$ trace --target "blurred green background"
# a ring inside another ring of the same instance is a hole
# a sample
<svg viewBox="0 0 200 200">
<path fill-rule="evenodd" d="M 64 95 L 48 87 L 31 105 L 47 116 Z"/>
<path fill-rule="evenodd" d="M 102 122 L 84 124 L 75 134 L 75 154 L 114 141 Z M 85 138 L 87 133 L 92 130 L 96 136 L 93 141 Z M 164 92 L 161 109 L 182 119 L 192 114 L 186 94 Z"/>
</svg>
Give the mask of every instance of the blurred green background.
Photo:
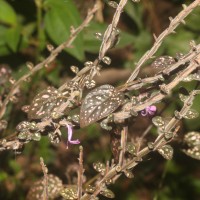
<svg viewBox="0 0 200 200">
<path fill-rule="evenodd" d="M 49 53 L 46 48 L 46 44 L 58 45 L 65 41 L 70 35 L 70 26 L 77 27 L 85 16 L 89 7 L 93 4 L 95 0 L 0 0 L 0 67 L 6 65 L 12 72 L 13 77 L 17 79 L 27 72 L 26 62 L 29 61 L 35 64 L 43 60 Z M 199 118 L 182 122 L 180 135 L 172 145 L 175 150 L 174 160 L 166 161 L 158 154 L 152 154 L 133 170 L 135 178 L 130 180 L 124 177 L 120 178 L 111 188 L 114 192 L 117 200 L 172 200 L 200 200 L 200 161 L 188 157 L 181 152 L 181 137 L 190 130 L 198 131 L 200 127 Z M 28 143 L 21 155 L 17 155 L 13 152 L 0 152 L 0 200 L 25 199 L 27 192 L 35 180 L 43 176 L 38 158 L 43 157 L 50 173 L 54 174 L 61 178 L 65 184 L 70 184 L 67 176 L 69 169 L 78 164 L 78 146 L 72 146 L 66 151 L 66 136 L 63 132 L 63 140 L 59 146 L 53 146 L 45 137 L 39 142 Z M 82 69 L 84 61 L 93 60 L 97 57 L 101 42 L 94 37 L 95 32 L 104 32 L 106 27 L 111 21 L 115 10 L 107 5 L 105 1 L 100 1 L 103 8 L 98 13 L 90 24 L 76 39 L 71 48 L 65 49 L 49 67 L 40 71 L 29 81 L 21 85 L 18 102 L 14 104 L 9 104 L 5 117 L 8 122 L 8 128 L 1 132 L 1 138 L 12 133 L 18 122 L 26 119 L 26 115 L 21 110 L 22 106 L 30 103 L 36 93 L 49 85 L 57 87 L 74 76 L 70 69 L 70 65 L 76 65 Z M 114 68 L 128 72 L 134 68 L 134 64 L 153 44 L 153 33 L 160 34 L 168 25 L 170 16 L 174 17 L 182 8 L 183 3 L 189 4 L 193 1 L 171 0 L 143 0 L 139 3 L 128 2 L 119 22 L 120 36 L 120 41 L 116 48 L 108 52 L 113 64 L 105 70 Z M 88 180 L 96 174 L 91 165 L 96 161 L 104 162 L 111 159 L 109 134 L 101 129 L 98 125 L 92 125 L 86 128 L 75 131 L 75 137 L 80 139 L 84 150 L 84 166 Z M 177 53 L 188 53 L 190 40 L 200 41 L 200 27 L 199 23 L 200 15 L 199 7 L 186 20 L 186 25 L 181 24 L 176 33 L 166 39 L 156 55 L 169 55 L 173 56 Z M 178 99 L 177 88 L 169 99 L 169 105 L 162 115 L 168 117 L 172 116 L 175 109 L 180 109 L 182 104 Z M 140 135 L 144 129 L 150 124 L 150 120 L 139 118 L 140 122 L 135 130 L 135 134 L 129 136 L 133 138 Z M 0 96 L 6 95 L 9 90 L 9 85 L 6 81 L 1 83 Z M 142 72 L 140 76 L 151 75 L 152 71 L 147 62 L 147 66 Z M 193 89 L 196 82 L 181 84 L 189 90 Z M 192 107 L 200 112 L 199 96 Z M 119 78 L 115 84 L 122 84 L 124 80 Z M 155 130 L 149 138 L 153 137 Z M 104 79 L 105 83 L 110 80 Z"/>
</svg>

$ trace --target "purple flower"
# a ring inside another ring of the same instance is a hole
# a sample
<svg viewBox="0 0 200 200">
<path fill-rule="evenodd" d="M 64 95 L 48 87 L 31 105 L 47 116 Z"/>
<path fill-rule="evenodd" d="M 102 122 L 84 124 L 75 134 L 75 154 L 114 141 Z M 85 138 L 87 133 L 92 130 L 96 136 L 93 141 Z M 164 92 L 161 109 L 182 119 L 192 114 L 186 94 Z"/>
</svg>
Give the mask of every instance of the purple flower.
<svg viewBox="0 0 200 200">
<path fill-rule="evenodd" d="M 145 109 L 141 111 L 141 115 L 144 116 L 150 115 L 154 115 L 157 109 L 156 106 L 152 105 L 153 106 L 149 106 L 145 108 Z"/>
<path fill-rule="evenodd" d="M 78 144 L 81 142 L 77 139 L 78 140 L 72 140 L 73 130 L 72 131 L 72 126 L 68 124 L 67 123 L 68 133 L 68 142 L 71 144 Z"/>
</svg>

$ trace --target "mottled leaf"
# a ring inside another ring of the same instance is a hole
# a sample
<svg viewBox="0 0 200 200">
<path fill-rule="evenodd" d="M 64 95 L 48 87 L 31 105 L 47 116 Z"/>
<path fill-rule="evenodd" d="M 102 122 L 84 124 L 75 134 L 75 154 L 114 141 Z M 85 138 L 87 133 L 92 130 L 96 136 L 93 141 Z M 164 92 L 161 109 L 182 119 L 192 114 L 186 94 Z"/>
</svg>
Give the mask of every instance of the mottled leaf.
<svg viewBox="0 0 200 200">
<path fill-rule="evenodd" d="M 68 186 L 62 189 L 60 193 L 63 198 L 67 200 L 74 200 L 78 198 L 77 191 L 77 186 L 71 185 L 73 186 Z"/>
<path fill-rule="evenodd" d="M 162 56 L 155 59 L 155 60 L 151 65 L 151 66 L 159 69 L 159 68 L 163 69 L 175 63 L 175 59 L 173 57 L 169 56 Z"/>
<path fill-rule="evenodd" d="M 172 159 L 173 155 L 173 148 L 169 145 L 164 145 L 164 146 L 158 149 L 158 151 L 165 159 L 170 160 Z"/>
<path fill-rule="evenodd" d="M 86 96 L 84 101 L 82 104 L 80 114 L 80 127 L 84 127 L 103 118 L 107 116 L 117 109 L 119 107 L 123 100 L 123 94 L 117 91 L 116 91 L 114 87 L 110 85 L 103 85 L 93 90 Z"/>
<path fill-rule="evenodd" d="M 195 159 L 200 160 L 200 133 L 198 132 L 191 132 L 187 133 L 184 137 L 184 140 L 182 141 L 187 144 L 188 148 L 183 150 L 184 153 L 189 156 Z"/>
<path fill-rule="evenodd" d="M 47 118 L 51 116 L 53 110 L 66 100 L 65 99 L 62 94 L 58 92 L 55 88 L 51 87 L 50 87 L 45 90 L 44 90 L 37 95 L 36 95 L 31 104 L 29 109 L 28 116 L 29 119 L 38 119 Z"/>
<path fill-rule="evenodd" d="M 183 117 L 183 118 L 188 119 L 194 119 L 198 117 L 199 115 L 199 114 L 196 110 L 192 109 L 188 110 L 187 112 Z"/>
<path fill-rule="evenodd" d="M 48 194 L 51 199 L 53 199 L 59 196 L 60 191 L 63 187 L 62 180 L 56 176 L 51 174 L 49 174 L 48 177 Z M 44 178 L 42 178 L 42 179 L 35 182 L 32 186 L 29 191 L 26 199 L 29 200 L 40 200 L 44 198 L 43 194 L 44 192 Z"/>
</svg>

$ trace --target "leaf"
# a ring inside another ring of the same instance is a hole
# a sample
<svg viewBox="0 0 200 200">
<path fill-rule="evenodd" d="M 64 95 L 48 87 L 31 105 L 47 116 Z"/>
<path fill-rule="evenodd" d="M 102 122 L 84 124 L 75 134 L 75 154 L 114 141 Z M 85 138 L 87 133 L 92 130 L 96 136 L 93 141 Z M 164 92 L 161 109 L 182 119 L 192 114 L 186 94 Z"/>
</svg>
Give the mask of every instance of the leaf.
<svg viewBox="0 0 200 200">
<path fill-rule="evenodd" d="M 195 159 L 200 160 L 200 132 L 195 132 L 194 131 L 187 133 L 184 137 L 183 141 L 187 144 L 188 148 L 187 149 L 183 149 L 183 152 L 187 155 Z"/>
<path fill-rule="evenodd" d="M 48 194 L 51 199 L 54 199 L 58 197 L 60 193 L 60 191 L 63 187 L 63 185 L 62 180 L 58 177 L 54 175 L 50 174 L 48 176 Z M 35 182 L 32 186 L 29 191 L 26 199 L 28 200 L 43 199 L 44 187 L 44 180 L 43 178 Z"/>
<path fill-rule="evenodd" d="M 144 52 L 145 52 L 150 49 L 150 48 L 152 44 L 152 38 L 149 32 L 145 30 L 141 31 L 139 35 L 135 37 L 134 47 L 135 51 L 134 56 L 134 62 L 138 60 L 143 56 Z"/>
<path fill-rule="evenodd" d="M 98 172 L 102 174 L 104 174 L 105 170 L 106 172 L 106 168 L 105 164 L 98 162 L 94 163 L 93 164 L 93 168 Z"/>
<path fill-rule="evenodd" d="M 14 52 L 16 52 L 19 46 L 20 36 L 21 32 L 20 34 L 20 28 L 18 27 L 14 27 L 7 30 L 6 38 L 6 42 L 9 48 Z"/>
<path fill-rule="evenodd" d="M 44 20 L 45 29 L 50 38 L 58 45 L 59 45 L 64 42 L 69 38 L 70 34 L 70 26 L 77 27 L 81 24 L 80 16 L 72 0 L 64 1 L 62 1 L 46 0 L 44 5 L 48 8 L 48 9 L 45 15 Z M 79 34 L 75 40 L 72 45 L 74 47 L 65 49 L 65 51 L 77 58 L 78 60 L 82 61 L 84 58 L 83 41 L 81 33 L 79 33 Z"/>
<path fill-rule="evenodd" d="M 188 131 L 189 130 L 198 130 L 200 128 L 199 117 L 196 118 L 188 120 L 184 120 L 184 123 Z M 196 95 L 193 103 L 192 108 L 199 113 L 200 113 L 200 108 L 199 104 L 200 100 L 200 95 L 197 95 L 197 97 Z M 194 84 L 187 83 L 188 86 L 193 86 L 189 88 L 187 89 L 191 91 L 192 89 L 193 91 L 193 87 L 194 88 L 196 83 L 194 81 Z"/>
<path fill-rule="evenodd" d="M 156 68 L 160 68 L 162 69 L 167 67 L 175 63 L 175 59 L 173 57 L 169 56 L 161 56 L 157 58 L 156 58 L 151 65 L 152 67 Z"/>
<path fill-rule="evenodd" d="M 95 22 L 91 22 L 91 23 L 84 31 L 84 42 L 85 50 L 92 53 L 98 53 L 101 43 L 102 42 L 98 40 L 96 36 L 95 38 L 95 33 L 101 33 L 103 34 L 106 29 L 108 25 L 107 24 L 103 24 Z M 120 30 L 120 38 L 119 43 L 115 46 L 115 50 L 116 49 L 122 48 L 128 45 L 133 44 L 136 40 L 136 38 L 132 35 L 126 32 Z"/>
<path fill-rule="evenodd" d="M 164 126 L 165 123 L 162 117 L 158 116 L 157 116 L 153 118 L 152 121 L 155 126 L 160 127 Z"/>
<path fill-rule="evenodd" d="M 82 104 L 80 114 L 80 126 L 82 127 L 86 126 L 103 118 L 107 116 L 117 109 L 119 107 L 123 100 L 123 94 L 117 91 L 116 91 L 114 87 L 110 85 L 103 85 L 91 91 L 85 98 L 83 103 Z"/>
<path fill-rule="evenodd" d="M 60 194 L 64 199 L 69 200 L 76 200 L 78 198 L 77 193 L 77 186 L 71 185 L 73 186 L 68 186 L 64 188 L 60 191 Z"/>
<path fill-rule="evenodd" d="M 138 28 L 138 29 L 142 30 L 143 28 L 143 19 L 142 21 L 143 15 L 143 7 L 139 5 L 137 5 L 133 3 L 130 1 L 128 1 L 126 6 L 125 7 L 125 11 L 128 16 L 135 22 Z"/>
<path fill-rule="evenodd" d="M 200 132 L 195 132 L 193 131 L 188 133 L 184 136 L 184 140 L 183 140 L 189 147 L 193 147 L 199 145 L 200 147 Z"/>
<path fill-rule="evenodd" d="M 95 186 L 89 185 L 85 188 L 85 190 L 87 193 L 91 193 L 92 194 L 95 190 Z"/>
<path fill-rule="evenodd" d="M 46 118 L 50 117 L 55 108 L 57 107 L 65 101 L 65 99 L 62 94 L 58 92 L 59 91 L 52 87 L 50 87 L 45 90 L 41 91 L 40 93 L 36 95 L 31 104 L 29 109 L 28 116 L 29 119 L 39 119 Z"/>
<path fill-rule="evenodd" d="M 195 159 L 200 160 L 200 146 L 195 146 L 195 147 L 187 149 L 186 151 L 184 148 L 183 152 L 188 156 Z"/>
<path fill-rule="evenodd" d="M 187 28 L 192 29 L 192 31 L 199 31 L 200 29 L 199 25 L 198 27 L 199 20 L 200 10 L 198 9 L 194 10 L 193 12 L 191 16 L 190 14 L 187 20 L 186 27 L 189 27 Z"/>
<path fill-rule="evenodd" d="M 17 22 L 17 17 L 15 12 L 11 6 L 5 1 L 4 0 L 0 0 L 0 23 L 2 23 L 8 25 L 15 26 Z"/>
<path fill-rule="evenodd" d="M 108 198 L 115 198 L 115 194 L 110 190 L 106 188 L 103 188 L 100 192 L 100 194 Z"/>
<path fill-rule="evenodd" d="M 194 119 L 198 117 L 199 115 L 199 114 L 196 110 L 192 109 L 189 109 L 185 115 L 184 114 L 183 118 L 188 119 Z"/>
<path fill-rule="evenodd" d="M 164 46 L 167 47 L 166 52 L 169 55 L 174 55 L 178 52 L 184 53 L 190 50 L 189 49 L 188 41 L 192 40 L 190 39 L 195 37 L 194 36 L 191 32 L 187 32 L 186 30 L 182 29 L 178 32 L 178 34 L 171 35 L 164 40 Z M 173 44 L 176 43 L 176 45 Z M 174 48 L 171 48 L 172 47 Z"/>
<path fill-rule="evenodd" d="M 164 145 L 164 146 L 158 149 L 158 151 L 165 159 L 170 160 L 172 159 L 173 155 L 173 148 L 169 145 Z"/>
<path fill-rule="evenodd" d="M 133 143 L 129 142 L 128 142 L 126 146 L 126 151 L 132 155 L 136 155 L 136 147 Z"/>
<path fill-rule="evenodd" d="M 7 55 L 11 52 L 10 51 L 6 44 L 6 35 L 8 28 L 0 25 L 0 55 L 3 56 Z"/>
</svg>

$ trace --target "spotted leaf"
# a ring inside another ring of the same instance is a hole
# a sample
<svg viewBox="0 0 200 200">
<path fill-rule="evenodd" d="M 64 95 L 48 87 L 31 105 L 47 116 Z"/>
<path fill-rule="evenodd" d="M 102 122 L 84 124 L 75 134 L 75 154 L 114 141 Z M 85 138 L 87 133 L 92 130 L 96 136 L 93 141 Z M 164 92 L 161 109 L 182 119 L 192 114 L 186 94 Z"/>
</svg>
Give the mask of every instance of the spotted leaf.
<svg viewBox="0 0 200 200">
<path fill-rule="evenodd" d="M 198 132 L 191 132 L 187 133 L 184 137 L 184 141 L 185 145 L 186 143 L 188 148 L 184 149 L 183 150 L 184 153 L 189 156 L 195 159 L 200 160 L 200 133 Z"/>
<path fill-rule="evenodd" d="M 160 57 L 159 57 L 156 59 L 155 60 L 152 64 L 153 67 L 158 68 L 163 68 L 161 69 L 168 67 L 170 65 L 174 64 L 176 62 L 174 58 L 170 56 L 162 56 Z"/>
<path fill-rule="evenodd" d="M 32 102 L 29 109 L 28 116 L 29 120 L 34 119 L 38 119 L 47 118 L 51 116 L 51 114 L 54 110 L 57 107 L 62 103 L 64 102 L 66 98 L 64 98 L 64 96 L 54 88 L 52 87 L 50 87 L 36 95 Z"/>
<path fill-rule="evenodd" d="M 173 148 L 169 145 L 164 145 L 164 146 L 158 149 L 158 151 L 165 159 L 170 160 L 172 159 L 173 155 Z"/>
<path fill-rule="evenodd" d="M 84 101 L 82 104 L 80 114 L 80 127 L 84 127 L 103 118 L 107 116 L 114 111 L 119 107 L 123 100 L 123 95 L 122 93 L 117 91 L 113 86 L 109 85 L 103 85 L 93 90 L 86 96 Z"/>
<path fill-rule="evenodd" d="M 50 174 L 48 176 L 48 195 L 50 199 L 54 199 L 60 195 L 60 192 L 63 187 L 63 184 L 61 180 L 57 176 Z M 44 199 L 44 180 L 43 178 L 33 183 L 27 195 L 27 200 L 39 200 Z"/>
</svg>

